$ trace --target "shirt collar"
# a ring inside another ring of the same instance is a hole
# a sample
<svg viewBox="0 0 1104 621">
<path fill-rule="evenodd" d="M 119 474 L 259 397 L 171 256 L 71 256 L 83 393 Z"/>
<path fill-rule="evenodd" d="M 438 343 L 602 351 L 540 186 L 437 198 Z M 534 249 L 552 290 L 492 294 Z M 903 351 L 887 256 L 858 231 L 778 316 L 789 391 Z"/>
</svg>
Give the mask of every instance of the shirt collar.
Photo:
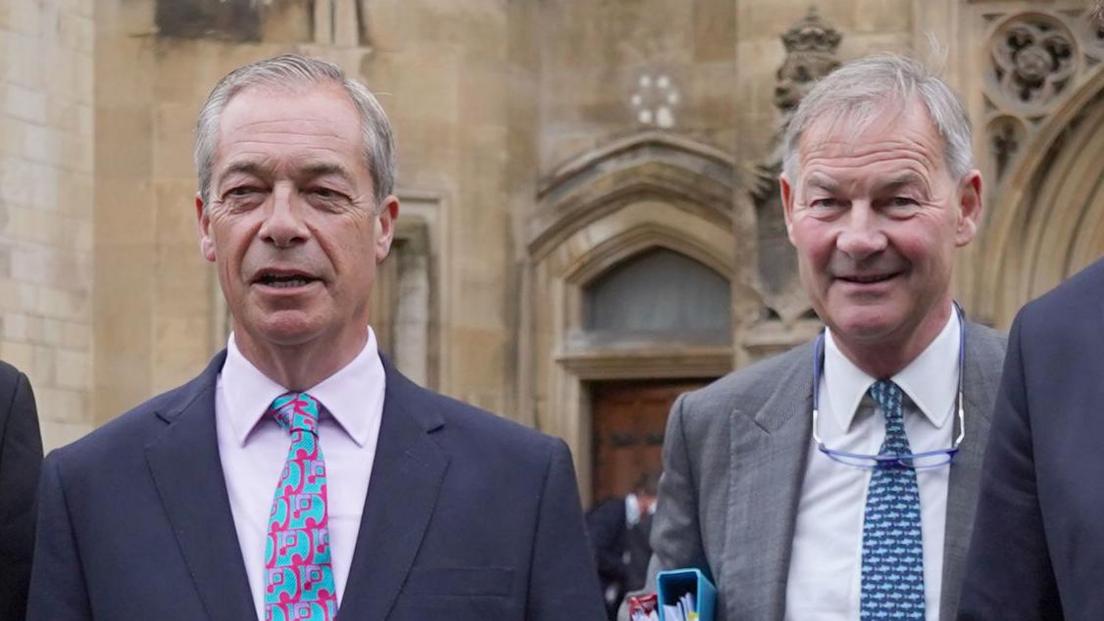
<svg viewBox="0 0 1104 621">
<path fill-rule="evenodd" d="M 385 374 L 378 352 L 374 332 L 369 328 L 368 338 L 362 351 L 346 366 L 306 391 L 323 405 L 326 411 L 359 446 L 364 446 L 372 427 L 372 417 L 379 414 L 384 396 Z M 229 410 L 230 424 L 239 445 L 244 446 L 274 399 L 289 390 L 266 376 L 245 358 L 236 344 L 235 336 L 232 332 L 228 340 L 226 359 L 219 378 Z"/>
<path fill-rule="evenodd" d="M 949 319 L 941 331 L 922 353 L 891 378 L 936 428 L 942 428 L 953 410 L 958 388 L 960 333 L 958 312 L 952 308 Z M 853 422 L 860 403 L 869 388 L 876 380 L 849 360 L 836 345 L 830 330 L 826 329 L 825 342 L 824 380 L 832 417 L 843 431 L 847 431 Z"/>
</svg>

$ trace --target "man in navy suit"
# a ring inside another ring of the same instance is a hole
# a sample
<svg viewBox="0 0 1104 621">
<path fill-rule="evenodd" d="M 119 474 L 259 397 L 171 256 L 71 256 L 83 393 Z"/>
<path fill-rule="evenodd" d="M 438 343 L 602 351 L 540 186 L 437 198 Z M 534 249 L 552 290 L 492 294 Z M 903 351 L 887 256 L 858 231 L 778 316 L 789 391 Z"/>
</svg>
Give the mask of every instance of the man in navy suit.
<svg viewBox="0 0 1104 621">
<path fill-rule="evenodd" d="M 1104 262 L 1098 262 L 1020 310 L 1013 324 L 983 472 L 974 534 L 967 560 L 959 620 L 1015 619 L 1019 621 L 1104 618 L 1104 492 L 1100 491 L 1104 473 L 1101 445 L 1104 434 Z"/>
<path fill-rule="evenodd" d="M 522 620 L 601 619 L 603 611 L 568 449 L 563 442 L 413 385 L 379 356 L 367 313 L 377 266 L 389 253 L 399 202 L 392 193 L 394 159 L 390 124 L 372 93 L 330 64 L 290 54 L 239 68 L 217 84 L 200 113 L 195 137 L 199 192 L 195 200 L 202 256 L 214 263 L 232 316 L 233 331 L 226 349 L 191 383 L 154 398 L 45 460 L 29 612 L 30 621 L 291 619 L 305 621 Z"/>
<path fill-rule="evenodd" d="M 0 362 L 0 621 L 22 620 L 25 614 L 34 532 L 35 491 L 42 460 L 42 446 L 33 392 L 26 376 L 8 363 Z"/>
</svg>

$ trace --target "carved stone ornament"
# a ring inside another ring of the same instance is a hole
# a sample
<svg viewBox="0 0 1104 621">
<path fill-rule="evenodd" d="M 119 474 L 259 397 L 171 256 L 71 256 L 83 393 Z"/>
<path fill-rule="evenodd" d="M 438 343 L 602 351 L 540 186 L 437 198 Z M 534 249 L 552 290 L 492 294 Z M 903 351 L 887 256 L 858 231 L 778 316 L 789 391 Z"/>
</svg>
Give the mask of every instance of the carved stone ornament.
<svg viewBox="0 0 1104 621">
<path fill-rule="evenodd" d="M 998 179 L 1003 178 L 1008 170 L 1010 164 L 1021 147 L 1026 141 L 1027 130 L 1022 122 L 1014 116 L 1004 115 L 991 120 L 987 132 L 990 138 L 990 155 L 995 166 Z"/>
<path fill-rule="evenodd" d="M 767 157 L 751 165 L 749 191 L 756 208 L 756 226 L 758 263 L 757 286 L 764 300 L 763 317 L 788 324 L 808 314 L 810 307 L 799 281 L 796 254 L 788 239 L 778 187 L 778 177 L 782 169 L 783 146 L 782 139 L 792 113 L 816 82 L 841 65 L 837 51 L 842 39 L 840 32 L 823 20 L 815 8 L 780 36 L 787 56 L 778 70 L 773 102 L 780 112 L 780 120 Z"/>
<path fill-rule="evenodd" d="M 1042 113 L 1048 105 L 1064 93 L 1077 69 L 1078 53 L 1076 38 L 1058 18 L 1040 13 L 1029 13 L 1006 22 L 995 34 L 991 49 L 993 75 L 998 85 L 1001 96 L 1013 107 Z"/>
<path fill-rule="evenodd" d="M 788 55 L 777 73 L 778 83 L 775 90 L 774 103 L 784 114 L 793 111 L 815 82 L 841 65 L 836 52 L 842 39 L 842 34 L 821 18 L 814 6 L 806 16 L 795 24 L 780 37 Z"/>
</svg>

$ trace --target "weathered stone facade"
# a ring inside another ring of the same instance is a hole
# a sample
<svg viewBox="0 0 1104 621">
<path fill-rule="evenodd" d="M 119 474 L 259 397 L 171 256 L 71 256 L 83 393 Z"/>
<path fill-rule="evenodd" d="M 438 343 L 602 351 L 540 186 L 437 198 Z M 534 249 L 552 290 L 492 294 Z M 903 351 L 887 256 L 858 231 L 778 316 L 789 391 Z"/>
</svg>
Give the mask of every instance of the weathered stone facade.
<svg viewBox="0 0 1104 621">
<path fill-rule="evenodd" d="M 935 63 L 963 96 L 975 123 L 977 161 L 985 174 L 987 211 L 980 238 L 963 254 L 957 293 L 974 317 L 1005 328 L 1019 306 L 1104 251 L 1104 191 L 1098 182 L 1104 154 L 1104 31 L 1089 22 L 1086 0 L 542 0 L 0 0 L 3 84 L 0 232 L 0 355 L 26 369 L 39 392 L 47 446 L 58 446 L 143 399 L 193 376 L 226 339 L 226 314 L 211 270 L 196 250 L 192 124 L 199 105 L 217 78 L 241 63 L 291 50 L 328 57 L 377 91 L 397 130 L 403 210 L 395 252 L 384 268 L 374 314 L 381 342 L 403 369 L 425 384 L 568 439 L 587 493 L 591 458 L 590 392 L 595 382 L 624 379 L 711 377 L 807 338 L 818 326 L 795 282 L 792 259 L 779 226 L 771 178 L 777 173 L 777 135 L 799 92 L 836 63 L 877 51 L 902 52 Z M 588 295 L 605 274 L 658 248 L 671 250 L 706 267 L 730 285 L 732 335 L 728 340 L 593 334 L 587 330 Z"/>
<path fill-rule="evenodd" d="M 0 3 L 0 357 L 24 370 L 31 378 L 42 416 L 43 433 L 52 447 L 77 438 L 93 429 L 91 388 L 92 354 L 93 236 L 93 38 L 94 26 L 91 3 L 56 0 L 5 0 Z"/>
</svg>

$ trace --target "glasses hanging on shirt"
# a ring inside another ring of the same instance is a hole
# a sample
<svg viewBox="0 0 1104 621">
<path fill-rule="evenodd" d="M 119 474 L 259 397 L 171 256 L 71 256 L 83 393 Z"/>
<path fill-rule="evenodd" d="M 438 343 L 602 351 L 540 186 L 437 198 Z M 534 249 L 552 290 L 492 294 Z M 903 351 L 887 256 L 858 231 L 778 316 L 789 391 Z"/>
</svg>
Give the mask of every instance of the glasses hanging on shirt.
<svg viewBox="0 0 1104 621">
<path fill-rule="evenodd" d="M 818 451 L 834 461 L 848 466 L 865 469 L 884 469 L 905 468 L 919 470 L 938 468 L 949 465 L 953 462 L 965 433 L 963 398 L 963 383 L 965 355 L 965 328 L 966 322 L 964 312 L 956 301 L 953 306 L 959 321 L 958 387 L 954 406 L 957 417 L 958 433 L 950 448 L 914 453 L 860 454 L 828 448 L 818 434 L 820 378 L 823 373 L 824 362 L 825 332 L 822 328 L 814 346 L 812 412 L 812 435 Z"/>
</svg>

